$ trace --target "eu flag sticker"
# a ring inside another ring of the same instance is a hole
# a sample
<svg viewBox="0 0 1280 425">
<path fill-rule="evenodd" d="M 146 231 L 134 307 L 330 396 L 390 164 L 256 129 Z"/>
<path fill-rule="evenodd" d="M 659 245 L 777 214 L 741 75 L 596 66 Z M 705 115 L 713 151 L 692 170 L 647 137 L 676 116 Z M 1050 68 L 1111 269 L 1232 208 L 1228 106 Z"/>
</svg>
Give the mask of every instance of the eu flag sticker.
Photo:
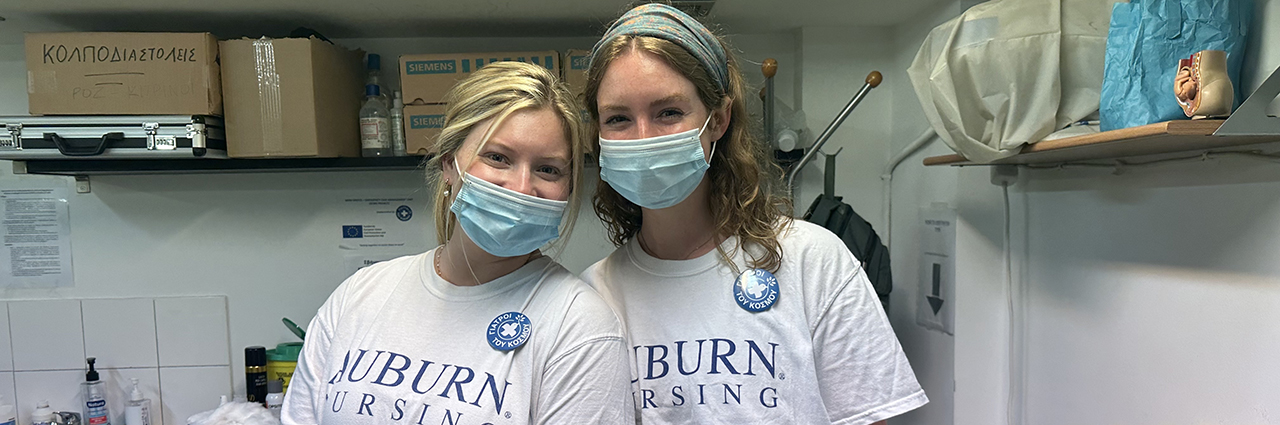
<svg viewBox="0 0 1280 425">
<path fill-rule="evenodd" d="M 343 239 L 352 238 L 363 238 L 363 225 L 343 225 L 342 227 Z"/>
</svg>

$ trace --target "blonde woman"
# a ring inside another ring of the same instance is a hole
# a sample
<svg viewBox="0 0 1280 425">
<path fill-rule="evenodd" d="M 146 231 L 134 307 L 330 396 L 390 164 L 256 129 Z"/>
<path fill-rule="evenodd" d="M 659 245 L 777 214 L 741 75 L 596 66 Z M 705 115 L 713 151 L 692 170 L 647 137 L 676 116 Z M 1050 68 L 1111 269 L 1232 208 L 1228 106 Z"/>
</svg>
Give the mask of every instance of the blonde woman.
<svg viewBox="0 0 1280 425">
<path fill-rule="evenodd" d="M 633 423 L 626 349 L 619 320 L 593 290 L 538 250 L 568 230 L 577 206 L 573 196 L 581 172 L 584 143 L 574 99 L 552 74 L 540 67 L 516 62 L 500 62 L 486 66 L 453 88 L 435 156 L 428 165 L 434 183 L 436 232 L 443 245 L 425 253 L 384 262 L 362 269 L 338 287 L 314 318 L 283 408 L 283 423 L 368 424 L 474 424 Z"/>
<path fill-rule="evenodd" d="M 671 6 L 652 4 L 636 7 L 617 20 L 594 48 L 586 91 L 587 106 L 597 130 L 601 182 L 593 205 L 618 249 L 582 274 L 622 316 L 632 347 L 634 401 L 645 424 L 739 423 L 874 424 L 928 402 L 860 265 L 837 237 L 821 227 L 788 218 L 789 202 L 777 194 L 777 169 L 754 132 L 743 102 L 748 91 L 728 47 L 703 25 Z"/>
</svg>

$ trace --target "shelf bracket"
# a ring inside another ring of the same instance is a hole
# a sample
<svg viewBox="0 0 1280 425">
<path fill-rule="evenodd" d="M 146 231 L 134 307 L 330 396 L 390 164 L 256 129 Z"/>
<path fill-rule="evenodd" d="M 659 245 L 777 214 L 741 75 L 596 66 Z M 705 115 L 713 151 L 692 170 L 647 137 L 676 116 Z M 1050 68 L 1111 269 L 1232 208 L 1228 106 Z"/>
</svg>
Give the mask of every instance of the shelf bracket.
<svg viewBox="0 0 1280 425">
<path fill-rule="evenodd" d="M 75 181 L 76 193 L 80 194 L 91 193 L 90 176 L 86 175 L 75 175 L 74 177 Z"/>
<path fill-rule="evenodd" d="M 1275 112 L 1269 112 L 1268 109 L 1273 101 L 1280 95 L 1280 68 L 1277 68 L 1240 106 L 1212 135 L 1219 136 L 1280 136 L 1280 117 L 1274 116 Z"/>
</svg>

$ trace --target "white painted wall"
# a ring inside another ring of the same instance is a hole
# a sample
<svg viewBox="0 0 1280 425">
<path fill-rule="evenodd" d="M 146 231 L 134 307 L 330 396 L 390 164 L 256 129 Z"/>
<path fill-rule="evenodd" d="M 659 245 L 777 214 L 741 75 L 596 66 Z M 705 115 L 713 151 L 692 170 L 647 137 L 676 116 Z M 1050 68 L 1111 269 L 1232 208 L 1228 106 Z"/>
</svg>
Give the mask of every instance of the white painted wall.
<svg viewBox="0 0 1280 425">
<path fill-rule="evenodd" d="M 1168 423 L 1276 423 L 1280 418 L 1280 387 L 1272 377 L 1280 376 L 1280 364 L 1274 360 L 1280 345 L 1280 271 L 1275 260 L 1280 247 L 1280 170 L 1274 163 L 1245 159 L 1225 159 L 1128 170 L 1117 176 L 1109 170 L 1049 170 L 1032 172 L 1021 189 L 1026 215 L 1028 249 L 1020 253 L 1028 267 L 1029 306 L 1028 424 L 1095 423 L 1159 424 Z M 1258 0 L 1243 84 L 1249 94 L 1280 62 L 1280 1 Z"/>
<path fill-rule="evenodd" d="M 951 153 L 940 140 L 935 139 L 921 151 L 907 158 L 893 175 L 891 250 L 895 283 L 890 318 L 922 385 L 931 399 L 930 404 L 890 422 L 904 424 L 991 424 L 1004 422 L 1008 379 L 1008 366 L 1005 345 L 1007 322 L 1004 284 L 1002 280 L 1003 225 L 1002 196 L 999 188 L 990 184 L 989 172 L 984 168 L 925 168 L 920 163 L 924 157 Z M 955 337 L 925 329 L 916 324 L 917 298 L 924 295 L 919 290 L 921 255 L 920 210 L 935 203 L 944 203 L 957 212 L 956 281 L 956 299 L 948 301 L 955 310 Z M 894 28 L 893 73 L 884 77 L 893 97 L 890 155 L 895 154 L 917 138 L 928 125 L 906 72 L 924 38 L 933 27 L 959 14 L 963 5 L 959 2 L 947 2 L 918 20 Z M 884 161 L 875 170 L 881 172 Z"/>
<path fill-rule="evenodd" d="M 802 93 L 801 104 L 807 118 L 808 130 L 801 138 L 803 146 L 809 146 L 830 124 L 864 84 L 868 73 L 877 69 L 883 73 L 892 67 L 893 50 L 891 31 L 884 27 L 806 27 L 801 30 L 800 45 Z M 882 194 L 878 175 L 887 159 L 892 107 L 896 99 L 882 87 L 873 89 L 830 138 L 821 151 L 831 155 L 843 147 L 843 151 L 837 156 L 836 195 L 840 196 L 868 221 L 878 228 L 883 226 L 885 220 L 881 216 Z M 803 213 L 823 188 L 824 157 L 818 154 L 802 172 L 794 194 L 797 213 Z"/>
<path fill-rule="evenodd" d="M 949 168 L 925 168 L 919 165 L 923 157 L 951 152 L 937 139 L 920 152 L 907 158 L 892 176 L 892 227 L 890 249 L 895 289 L 891 296 L 890 319 L 917 376 L 930 400 L 930 404 L 890 421 L 894 424 L 933 425 L 951 425 L 957 409 L 956 360 L 957 337 L 926 329 L 916 324 L 918 297 L 926 296 L 919 290 L 921 237 L 917 228 L 921 219 L 920 209 L 938 201 L 955 207 L 960 170 Z M 884 73 L 885 81 L 879 94 L 892 98 L 891 142 L 887 150 L 890 155 L 897 154 L 929 127 L 906 72 L 924 38 L 933 27 L 959 14 L 958 2 L 950 1 L 915 21 L 892 28 L 892 67 Z M 947 300 L 944 308 L 955 309 L 957 300 Z M 885 159 L 874 171 L 879 173 L 883 171 Z M 878 226 L 881 236 L 885 236 L 884 226 Z M 958 243 L 965 241 L 958 232 Z"/>
<path fill-rule="evenodd" d="M 1133 423 L 1276 423 L 1280 390 L 1271 377 L 1280 376 L 1280 364 L 1274 361 L 1280 334 L 1274 325 L 1280 305 L 1280 272 L 1275 265 L 1280 229 L 1280 171 L 1271 163 L 1235 158 L 1129 170 L 1114 176 L 1110 170 L 1023 170 L 1021 181 L 1011 188 L 1013 269 L 1016 307 L 1025 326 L 1027 362 L 1018 399 L 1025 400 L 1024 424 Z M 952 339 L 914 328 L 913 295 L 894 299 L 891 319 L 933 403 L 901 418 L 901 423 L 944 423 L 940 403 L 953 403 L 954 424 L 1005 424 L 1010 373 L 1007 344 L 1009 321 L 1002 267 L 1004 223 L 1000 190 L 990 184 L 986 168 L 923 168 L 918 160 L 949 151 L 939 143 L 910 158 L 895 175 L 893 201 L 895 295 L 907 295 L 916 279 L 918 208 L 938 201 L 954 204 L 959 215 L 956 337 Z M 1250 93 L 1280 62 L 1280 2 L 1258 0 L 1244 84 Z M 895 89 L 893 141 L 896 150 L 915 138 L 924 121 L 909 87 Z M 909 40 L 924 35 L 909 24 L 897 27 L 897 67 L 910 61 Z M 935 389 L 947 373 L 944 357 L 948 348 L 954 349 L 954 400 Z M 933 23 L 959 12 L 958 7 L 934 16 Z"/>
</svg>

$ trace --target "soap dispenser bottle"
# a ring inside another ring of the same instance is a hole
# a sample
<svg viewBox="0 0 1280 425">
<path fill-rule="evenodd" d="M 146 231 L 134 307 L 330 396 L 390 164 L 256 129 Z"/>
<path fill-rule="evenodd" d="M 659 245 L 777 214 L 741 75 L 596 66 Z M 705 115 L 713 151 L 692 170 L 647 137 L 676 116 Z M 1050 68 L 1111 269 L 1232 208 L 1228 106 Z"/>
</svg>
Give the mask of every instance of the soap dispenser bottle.
<svg viewBox="0 0 1280 425">
<path fill-rule="evenodd" d="M 49 403 L 47 400 L 43 400 L 37 404 L 37 407 L 32 414 L 31 425 L 54 425 L 57 421 L 57 414 L 49 407 Z"/>
<path fill-rule="evenodd" d="M 99 378 L 99 374 L 95 369 L 96 357 L 90 357 L 86 359 L 88 366 L 88 370 L 86 374 L 86 381 L 83 385 L 84 401 L 84 423 L 88 425 L 110 425 L 110 418 L 106 397 L 106 389 L 104 384 Z"/>
<path fill-rule="evenodd" d="M 125 415 L 125 425 L 151 425 L 150 416 L 150 400 L 144 397 L 139 388 L 138 378 L 131 378 L 132 388 L 130 399 L 127 405 Z"/>
</svg>

